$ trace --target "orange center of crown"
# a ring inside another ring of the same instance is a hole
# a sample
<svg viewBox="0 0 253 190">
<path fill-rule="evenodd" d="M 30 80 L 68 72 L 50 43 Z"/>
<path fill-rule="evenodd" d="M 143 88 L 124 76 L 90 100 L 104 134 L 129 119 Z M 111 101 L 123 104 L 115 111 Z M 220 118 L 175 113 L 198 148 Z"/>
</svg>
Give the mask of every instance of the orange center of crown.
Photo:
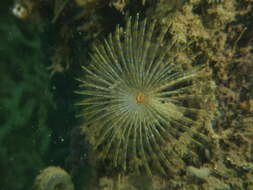
<svg viewBox="0 0 253 190">
<path fill-rule="evenodd" d="M 139 103 L 143 103 L 145 99 L 144 93 L 141 92 L 140 91 L 136 97 L 136 102 Z"/>
</svg>

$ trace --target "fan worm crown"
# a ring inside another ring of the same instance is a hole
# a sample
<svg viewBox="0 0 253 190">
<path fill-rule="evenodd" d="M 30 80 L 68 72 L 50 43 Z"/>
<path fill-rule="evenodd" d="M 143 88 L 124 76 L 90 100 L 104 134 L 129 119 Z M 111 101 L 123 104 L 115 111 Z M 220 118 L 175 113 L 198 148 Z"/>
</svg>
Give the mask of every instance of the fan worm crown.
<svg viewBox="0 0 253 190">
<path fill-rule="evenodd" d="M 105 160 L 115 167 L 125 170 L 136 170 L 140 171 L 144 170 L 151 175 L 154 170 L 166 174 L 176 166 L 170 158 L 172 156 L 180 157 L 179 153 L 173 149 L 175 144 L 182 135 L 186 133 L 193 143 L 200 144 L 205 137 L 195 129 L 197 115 L 203 111 L 202 109 L 191 107 L 191 103 L 187 102 L 197 97 L 200 99 L 201 95 L 196 95 L 195 84 L 196 79 L 203 77 L 203 69 L 195 66 L 190 69 L 183 69 L 182 65 L 178 65 L 174 63 L 175 55 L 170 51 L 172 46 L 167 40 L 166 35 L 167 29 L 157 30 L 157 26 L 155 21 L 150 22 L 146 19 L 140 21 L 138 14 L 135 19 L 129 18 L 126 25 L 125 29 L 117 28 L 115 34 L 111 34 L 102 44 L 95 47 L 94 51 L 91 55 L 91 64 L 87 67 L 83 67 L 85 74 L 84 79 L 80 80 L 81 85 L 81 89 L 78 93 L 83 95 L 83 100 L 79 103 L 83 108 L 81 115 L 85 119 L 84 127 L 84 131 L 91 144 L 93 145 L 98 160 Z"/>
</svg>

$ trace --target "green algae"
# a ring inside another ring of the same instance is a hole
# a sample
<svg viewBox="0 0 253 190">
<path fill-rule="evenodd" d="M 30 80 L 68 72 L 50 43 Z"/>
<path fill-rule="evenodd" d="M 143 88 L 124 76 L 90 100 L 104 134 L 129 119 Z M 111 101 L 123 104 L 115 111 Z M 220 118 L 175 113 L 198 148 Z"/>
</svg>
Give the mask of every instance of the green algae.
<svg viewBox="0 0 253 190">
<path fill-rule="evenodd" d="M 0 55 L 1 59 L 0 70 L 0 100 L 1 114 L 0 118 L 1 122 L 0 131 L 0 160 L 1 180 L 0 178 L 1 189 L 25 189 L 31 185 L 37 171 L 45 166 L 45 158 L 48 152 L 48 148 L 51 140 L 51 131 L 48 127 L 48 117 L 49 110 L 53 108 L 52 96 L 49 90 L 49 79 L 47 71 L 42 65 L 42 55 L 40 47 L 40 42 L 37 29 L 31 24 L 27 24 L 20 26 L 10 15 L 6 17 L 8 8 L 9 7 L 5 6 L 6 10 L 2 12 L 0 30 L 1 36 Z"/>
</svg>

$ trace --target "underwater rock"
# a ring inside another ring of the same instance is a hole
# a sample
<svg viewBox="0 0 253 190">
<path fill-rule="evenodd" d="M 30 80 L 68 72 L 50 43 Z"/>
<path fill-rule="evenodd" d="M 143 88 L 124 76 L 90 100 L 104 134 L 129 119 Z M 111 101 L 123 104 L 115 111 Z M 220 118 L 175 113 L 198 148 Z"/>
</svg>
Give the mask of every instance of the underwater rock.
<svg viewBox="0 0 253 190">
<path fill-rule="evenodd" d="M 196 168 L 192 166 L 188 166 L 190 167 L 187 167 L 187 171 L 189 174 L 194 176 L 200 179 L 206 179 L 211 173 L 210 169 L 208 168 L 202 167 L 204 168 Z"/>
</svg>

